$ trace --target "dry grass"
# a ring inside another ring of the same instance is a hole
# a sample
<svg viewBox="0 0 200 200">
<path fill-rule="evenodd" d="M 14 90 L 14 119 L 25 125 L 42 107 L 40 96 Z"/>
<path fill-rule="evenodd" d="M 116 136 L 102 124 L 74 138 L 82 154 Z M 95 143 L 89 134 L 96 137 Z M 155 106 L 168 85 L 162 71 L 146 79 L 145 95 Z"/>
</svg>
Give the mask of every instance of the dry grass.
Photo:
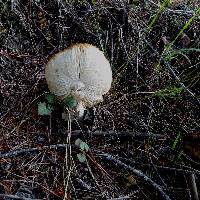
<svg viewBox="0 0 200 200">
<path fill-rule="evenodd" d="M 200 164 L 200 117 L 199 103 L 200 29 L 200 20 L 198 15 L 178 38 L 174 41 L 179 32 L 195 13 L 199 5 L 198 1 L 184 1 L 171 5 L 158 14 L 161 3 L 155 0 L 143 1 L 54 1 L 25 1 L 21 0 L 9 2 L 2 0 L 0 4 L 1 19 L 0 24 L 0 193 L 0 199 L 11 199 L 21 195 L 20 190 L 26 189 L 30 199 L 163 199 L 198 199 L 197 194 L 200 190 L 200 171 L 198 171 Z M 49 116 L 39 116 L 37 112 L 37 103 L 44 100 L 44 95 L 48 90 L 44 75 L 44 66 L 50 56 L 74 43 L 86 42 L 97 46 L 102 49 L 112 65 L 114 82 L 109 94 L 105 96 L 103 103 L 98 105 L 92 132 L 88 132 L 86 125 L 78 122 L 72 124 L 62 121 L 60 107 Z M 87 162 L 82 163 L 78 161 L 77 155 L 81 150 L 73 144 L 78 137 L 90 145 L 90 151 L 86 152 Z M 148 26 L 154 17 L 155 21 L 149 29 Z"/>
</svg>

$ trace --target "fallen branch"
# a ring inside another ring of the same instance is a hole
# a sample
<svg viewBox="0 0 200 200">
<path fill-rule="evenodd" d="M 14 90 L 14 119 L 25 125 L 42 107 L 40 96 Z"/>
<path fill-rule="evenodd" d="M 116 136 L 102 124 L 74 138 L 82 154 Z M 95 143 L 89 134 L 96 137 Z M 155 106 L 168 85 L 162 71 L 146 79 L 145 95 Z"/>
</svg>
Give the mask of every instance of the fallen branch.
<svg viewBox="0 0 200 200">
<path fill-rule="evenodd" d="M 200 171 L 190 167 L 184 166 L 183 167 L 187 169 L 180 168 L 170 167 L 166 166 L 154 165 L 158 170 L 165 171 L 169 171 L 179 173 L 191 175 L 191 174 L 195 174 L 200 175 Z M 131 160 L 131 159 L 119 157 L 117 158 L 120 159 L 122 161 L 128 162 L 129 164 L 134 165 L 140 165 L 140 163 L 137 163 Z M 143 166 L 150 168 L 152 168 L 152 164 L 143 164 Z"/>
<path fill-rule="evenodd" d="M 90 132 L 91 135 L 96 136 L 115 136 L 119 138 L 122 137 L 130 137 L 135 139 L 136 138 L 148 138 L 153 137 L 151 138 L 166 139 L 167 137 L 168 136 L 161 134 L 145 133 L 136 133 L 128 131 L 119 131 L 121 132 L 110 130 L 112 131 L 106 131 L 96 130 L 92 132 Z M 72 137 L 79 136 L 80 136 L 85 132 L 80 130 L 79 130 L 75 130 L 71 132 Z"/>
<path fill-rule="evenodd" d="M 24 200 L 42 200 L 40 199 L 33 199 L 22 197 L 16 196 L 18 195 L 4 194 L 0 194 L 0 198 L 2 198 L 9 199 L 7 198 L 11 199 L 15 200 L 13 199 Z"/>
<path fill-rule="evenodd" d="M 94 136 L 114 136 L 120 138 L 124 137 L 137 138 L 147 138 L 151 137 L 161 139 L 165 139 L 166 137 L 165 135 L 159 134 L 141 133 L 137 133 L 125 131 L 120 132 L 112 131 L 103 131 L 97 130 L 95 131 L 90 133 Z M 1 153 L 0 151 L 0 159 L 3 158 L 10 158 L 23 155 L 26 154 L 36 153 L 43 150 L 53 149 L 60 148 L 65 148 L 69 145 L 65 144 L 58 144 L 54 145 L 48 145 L 40 147 L 29 148 L 13 150 L 6 153 Z M 84 132 L 80 130 L 74 130 L 76 131 L 72 131 L 71 136 L 73 137 L 77 137 L 81 136 Z"/>
<path fill-rule="evenodd" d="M 10 158 L 23 155 L 24 154 L 36 153 L 43 150 L 55 149 L 60 148 L 65 148 L 69 146 L 68 144 L 55 144 L 57 145 L 52 145 L 40 147 L 31 148 L 21 149 L 10 151 L 6 153 L 0 153 L 0 159 L 3 158 Z"/>
<path fill-rule="evenodd" d="M 195 176 L 196 175 L 193 174 L 189 175 L 189 178 L 188 176 L 190 186 L 194 199 L 195 200 L 199 200 L 198 191 L 196 183 Z"/>
<path fill-rule="evenodd" d="M 157 168 L 160 170 L 164 170 L 173 171 L 177 173 L 180 172 L 178 173 L 189 174 L 196 174 L 200 175 L 200 171 L 197 170 L 192 168 L 186 169 L 177 168 L 171 167 L 160 166 L 156 165 L 156 169 Z"/>
<path fill-rule="evenodd" d="M 169 200 L 170 200 L 170 197 L 166 194 L 165 193 L 161 187 L 162 186 L 160 186 L 155 182 L 147 176 L 144 174 L 139 170 L 135 169 L 132 167 L 128 165 L 127 165 L 119 160 L 113 156 L 109 154 L 103 153 L 104 154 L 99 153 L 98 155 L 103 157 L 107 160 L 111 161 L 118 165 L 120 165 L 120 166 L 125 168 L 126 169 L 131 171 L 138 176 L 144 180 L 148 183 L 150 184 L 161 194 L 162 198 L 162 199 Z"/>
<path fill-rule="evenodd" d="M 95 191 L 97 190 L 93 187 L 89 185 L 81 179 L 77 177 L 77 178 L 74 179 L 85 189 L 89 191 L 93 191 L 91 190 Z"/>
</svg>

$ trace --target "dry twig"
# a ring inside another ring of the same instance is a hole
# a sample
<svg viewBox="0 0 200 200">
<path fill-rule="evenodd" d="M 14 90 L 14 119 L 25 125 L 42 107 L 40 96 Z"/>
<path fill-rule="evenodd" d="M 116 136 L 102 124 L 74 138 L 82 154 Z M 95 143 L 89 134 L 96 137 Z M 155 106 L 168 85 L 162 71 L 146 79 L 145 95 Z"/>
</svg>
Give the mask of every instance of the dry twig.
<svg viewBox="0 0 200 200">
<path fill-rule="evenodd" d="M 90 134 L 94 136 L 106 136 L 104 137 L 112 136 L 116 136 L 120 138 L 121 137 L 130 137 L 135 139 L 136 138 L 147 138 L 151 137 L 159 139 L 166 139 L 167 137 L 166 135 L 149 133 L 136 133 L 128 131 L 115 131 L 111 130 L 107 131 L 96 130 L 90 133 Z M 77 137 L 82 135 L 83 133 L 83 131 L 81 130 L 76 130 L 72 131 L 72 137 Z"/>
<path fill-rule="evenodd" d="M 14 199 L 18 200 L 16 199 L 21 200 L 42 200 L 40 199 L 33 199 L 22 197 L 20 197 L 16 195 L 4 194 L 0 194 L 0 198 L 7 199 L 11 199 L 14 200 Z"/>
<path fill-rule="evenodd" d="M 198 190 L 197 187 L 196 183 L 195 176 L 194 174 L 190 174 L 188 178 L 189 180 L 189 182 L 191 189 L 194 199 L 195 200 L 199 200 Z"/>
<path fill-rule="evenodd" d="M 135 169 L 132 167 L 128 165 L 127 165 L 119 160 L 113 156 L 109 154 L 103 153 L 104 154 L 99 153 L 98 155 L 103 157 L 107 160 L 111 161 L 118 165 L 120 165 L 120 166 L 125 168 L 126 169 L 131 171 L 138 176 L 143 179 L 150 184 L 161 194 L 162 198 L 166 200 L 170 200 L 170 198 L 163 190 L 159 185 L 147 176 L 144 174 L 139 170 Z"/>
<path fill-rule="evenodd" d="M 63 148 L 65 148 L 69 146 L 66 144 L 58 144 L 54 145 L 44 146 L 40 148 L 34 147 L 36 148 L 29 148 L 16 150 L 7 152 L 8 153 L 0 153 L 0 159 L 5 158 L 10 158 L 19 156 L 24 154 L 37 153 L 39 151 L 52 149 Z"/>
</svg>

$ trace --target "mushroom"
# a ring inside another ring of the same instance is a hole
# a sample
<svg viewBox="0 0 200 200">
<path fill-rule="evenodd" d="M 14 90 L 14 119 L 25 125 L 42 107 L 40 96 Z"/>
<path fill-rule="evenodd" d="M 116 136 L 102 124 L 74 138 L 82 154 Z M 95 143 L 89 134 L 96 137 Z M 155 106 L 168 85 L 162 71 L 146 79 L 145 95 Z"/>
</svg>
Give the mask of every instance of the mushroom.
<svg viewBox="0 0 200 200">
<path fill-rule="evenodd" d="M 72 97 L 76 100 L 75 113 L 80 117 L 82 117 L 87 106 L 88 107 L 92 107 L 96 104 L 103 101 L 103 95 L 107 93 L 111 87 L 112 77 L 112 71 L 109 63 L 102 52 L 96 47 L 92 45 L 83 43 L 79 43 L 71 46 L 63 51 L 56 54 L 47 62 L 45 69 L 45 75 L 49 90 L 54 94 L 61 100 L 65 99 L 67 97 Z"/>
</svg>

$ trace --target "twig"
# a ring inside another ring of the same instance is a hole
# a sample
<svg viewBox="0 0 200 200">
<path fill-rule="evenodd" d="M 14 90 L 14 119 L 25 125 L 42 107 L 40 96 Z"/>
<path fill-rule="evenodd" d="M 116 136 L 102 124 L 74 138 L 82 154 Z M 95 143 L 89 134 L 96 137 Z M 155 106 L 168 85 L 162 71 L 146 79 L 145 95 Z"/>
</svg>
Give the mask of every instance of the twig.
<svg viewBox="0 0 200 200">
<path fill-rule="evenodd" d="M 165 135 L 161 134 L 145 133 L 136 133 L 128 131 L 122 131 L 118 132 L 111 130 L 107 131 L 95 130 L 94 132 L 90 132 L 91 135 L 96 136 L 109 136 L 126 137 L 131 137 L 135 139 L 136 138 L 147 138 L 151 137 L 161 139 L 165 139 L 168 137 Z M 80 130 L 75 130 L 73 131 L 72 132 L 72 137 L 76 137 L 82 135 L 84 132 Z"/>
<path fill-rule="evenodd" d="M 187 169 L 180 168 L 170 167 L 164 166 L 156 165 L 154 166 L 160 170 L 165 171 L 172 171 L 177 173 L 188 174 L 195 174 L 200 175 L 200 171 L 197 170 L 190 167 L 183 166 L 181 166 L 186 168 Z M 141 163 L 134 162 L 133 160 L 129 158 L 125 158 L 117 156 L 119 157 L 117 158 L 123 161 L 127 162 L 132 165 L 141 165 Z M 143 164 L 143 166 L 151 168 L 153 166 L 150 164 Z"/>
<path fill-rule="evenodd" d="M 166 12 L 177 14 L 181 15 L 185 15 L 190 17 L 194 15 L 195 13 L 195 11 L 189 10 L 176 10 L 167 8 L 165 11 Z M 200 16 L 199 16 L 196 18 L 200 19 Z"/>
<path fill-rule="evenodd" d="M 188 171 L 188 169 L 184 169 L 171 167 L 160 166 L 156 165 L 156 167 L 160 170 L 164 170 L 173 171 L 177 173 L 180 172 L 178 173 L 192 174 L 192 173 L 200 175 L 200 171 L 199 171 L 195 169 L 190 168 Z"/>
<path fill-rule="evenodd" d="M 11 182 L 9 183 L 18 182 L 22 183 L 21 182 L 25 184 L 29 183 L 32 184 L 33 182 L 33 181 L 28 178 L 23 177 L 25 176 L 19 176 L 21 175 L 13 174 L 11 171 L 10 173 L 15 176 L 20 178 L 21 179 L 7 180 L 3 180 L 6 182 Z M 61 198 L 61 196 L 60 196 L 55 192 L 43 185 L 43 184 L 36 181 L 35 182 L 34 180 L 34 184 L 38 185 L 38 186 L 43 188 L 44 190 L 53 195 L 59 198 Z M 23 179 L 25 180 L 20 180 Z"/>
<path fill-rule="evenodd" d="M 170 200 L 170 197 L 166 194 L 165 193 L 161 187 L 162 186 L 160 186 L 155 182 L 147 176 L 144 174 L 139 170 L 135 169 L 132 167 L 128 165 L 127 165 L 116 158 L 109 154 L 100 154 L 100 153 L 97 155 L 102 156 L 107 160 L 111 161 L 118 165 L 120 165 L 120 166 L 125 168 L 126 169 L 131 171 L 141 178 L 143 179 L 150 184 L 161 194 L 162 198 L 166 200 Z"/>
<path fill-rule="evenodd" d="M 101 193 L 102 195 L 103 193 L 103 191 L 101 187 L 95 177 L 92 171 L 91 167 L 90 167 L 88 162 L 86 158 L 87 169 L 88 168 L 90 174 L 96 185 Z"/>
<path fill-rule="evenodd" d="M 166 12 L 176 14 L 188 16 L 190 17 L 194 15 L 195 13 L 195 11 L 193 10 L 180 10 L 167 8 L 163 11 Z M 160 5 L 156 3 L 152 2 L 154 1 L 148 0 L 149 2 L 158 7 L 160 7 Z M 200 16 L 197 18 L 200 19 Z"/>
<path fill-rule="evenodd" d="M 87 157 L 95 164 L 98 169 L 100 169 L 103 174 L 107 176 L 107 178 L 111 181 L 113 181 L 113 179 L 105 169 L 97 162 L 93 156 L 94 155 L 91 155 L 87 154 Z"/>
<path fill-rule="evenodd" d="M 3 158 L 9 158 L 19 156 L 24 154 L 37 153 L 38 151 L 52 149 L 61 148 L 65 148 L 69 146 L 68 144 L 58 144 L 54 145 L 44 146 L 40 148 L 34 147 L 36 148 L 31 148 L 21 149 L 10 151 L 6 153 L 1 153 L 0 151 L 0 159 Z M 136 133 L 126 131 L 117 133 L 117 135 L 115 131 L 99 131 L 97 130 L 93 132 L 92 135 L 97 136 L 110 136 L 125 137 L 129 137 L 136 138 L 140 137 L 145 138 L 153 137 L 158 138 L 166 138 L 166 136 L 165 135 L 157 134 Z M 83 132 L 80 130 L 76 130 L 71 132 L 71 136 L 74 137 L 80 136 Z"/>
<path fill-rule="evenodd" d="M 39 151 L 52 149 L 61 148 L 65 148 L 69 145 L 65 144 L 58 144 L 54 145 L 44 146 L 40 148 L 34 147 L 36 148 L 29 148 L 16 150 L 10 151 L 6 153 L 0 153 L 0 159 L 3 158 L 9 158 L 19 156 L 24 154 L 37 153 Z"/>
<path fill-rule="evenodd" d="M 95 188 L 89 185 L 81 179 L 79 178 L 75 178 L 76 180 L 81 186 L 89 191 L 93 190 L 97 190 Z"/>
<path fill-rule="evenodd" d="M 130 193 L 125 196 L 115 197 L 117 198 L 111 198 L 107 200 L 119 200 L 132 199 L 136 199 L 138 197 L 134 196 L 136 193 L 139 193 L 139 190 L 137 190 L 135 191 Z M 134 198 L 134 197 L 135 197 L 136 198 Z"/>
<path fill-rule="evenodd" d="M 22 200 L 42 200 L 40 199 L 33 199 L 22 197 L 20 197 L 16 195 L 4 194 L 0 194 L 0 197 L 4 198 L 8 198 Z"/>
<path fill-rule="evenodd" d="M 23 122 L 24 124 L 29 118 L 29 117 L 25 119 L 20 122 L 18 126 L 17 124 L 16 128 L 15 126 L 14 129 L 7 133 L 6 136 L 8 136 L 14 132 L 18 129 L 19 129 L 22 124 L 23 126 Z"/>
<path fill-rule="evenodd" d="M 66 121 L 68 122 L 68 129 L 67 140 L 66 140 L 68 147 L 68 149 L 66 145 L 65 152 L 65 166 L 67 173 L 66 177 L 65 174 L 63 175 L 65 176 L 64 179 L 64 188 L 65 188 L 64 192 L 64 196 L 63 200 L 67 199 L 69 198 L 68 193 L 69 185 L 71 178 L 71 174 L 73 170 L 71 154 L 72 153 L 71 142 L 71 130 L 72 132 L 71 125 L 71 114 L 67 108 L 68 118 L 70 120 Z"/>
<path fill-rule="evenodd" d="M 125 196 L 124 197 L 114 198 L 108 200 L 119 200 L 132 199 L 134 197 Z"/>
<path fill-rule="evenodd" d="M 190 174 L 188 178 L 189 178 L 189 182 L 192 192 L 194 199 L 195 200 L 199 200 L 198 192 L 196 183 L 195 179 L 195 175 L 194 174 Z"/>
</svg>

